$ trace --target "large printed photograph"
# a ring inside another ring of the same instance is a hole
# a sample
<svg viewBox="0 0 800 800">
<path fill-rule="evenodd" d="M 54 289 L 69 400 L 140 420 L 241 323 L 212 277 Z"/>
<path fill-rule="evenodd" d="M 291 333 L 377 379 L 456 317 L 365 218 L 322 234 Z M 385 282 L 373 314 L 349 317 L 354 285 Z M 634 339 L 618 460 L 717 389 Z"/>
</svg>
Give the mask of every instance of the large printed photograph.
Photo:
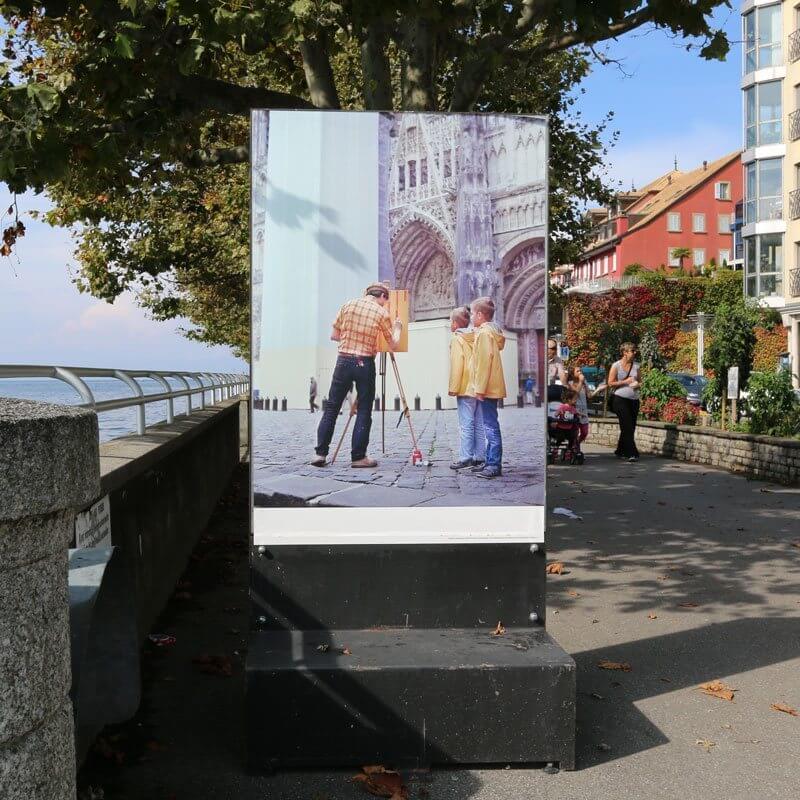
<svg viewBox="0 0 800 800">
<path fill-rule="evenodd" d="M 506 115 L 287 111 L 254 111 L 252 119 L 253 498 L 255 507 L 397 508 L 544 505 L 546 352 L 547 121 L 540 117 Z"/>
</svg>

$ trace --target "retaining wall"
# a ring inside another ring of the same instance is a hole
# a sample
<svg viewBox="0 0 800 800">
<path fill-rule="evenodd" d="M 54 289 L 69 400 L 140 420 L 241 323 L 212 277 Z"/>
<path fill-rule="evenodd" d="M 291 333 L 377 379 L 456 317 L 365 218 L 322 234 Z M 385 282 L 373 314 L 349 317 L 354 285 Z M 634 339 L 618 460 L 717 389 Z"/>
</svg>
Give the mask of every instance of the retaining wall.
<svg viewBox="0 0 800 800">
<path fill-rule="evenodd" d="M 659 455 L 717 467 L 755 478 L 787 484 L 800 483 L 800 440 L 771 437 L 721 431 L 701 426 L 681 426 L 667 423 L 639 420 L 636 431 L 636 443 L 641 453 Z M 593 444 L 616 447 L 619 431 L 616 418 L 592 418 L 589 440 Z"/>
<path fill-rule="evenodd" d="M 166 603 L 231 476 L 240 458 L 241 403 L 239 398 L 233 398 L 167 424 L 149 427 L 145 435 L 120 438 L 100 445 L 101 494 L 109 494 L 112 544 L 120 548 L 134 587 L 138 636 L 143 641 Z"/>
</svg>

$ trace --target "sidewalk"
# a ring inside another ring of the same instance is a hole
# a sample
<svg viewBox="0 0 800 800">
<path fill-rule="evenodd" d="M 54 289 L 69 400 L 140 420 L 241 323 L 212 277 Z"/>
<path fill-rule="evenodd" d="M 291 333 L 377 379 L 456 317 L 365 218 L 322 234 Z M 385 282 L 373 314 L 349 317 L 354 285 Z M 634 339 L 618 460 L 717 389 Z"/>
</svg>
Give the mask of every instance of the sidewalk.
<svg viewBox="0 0 800 800">
<path fill-rule="evenodd" d="M 544 453 L 534 454 L 534 443 L 543 440 L 544 409 L 527 406 L 523 409 L 507 407 L 499 411 L 503 442 L 503 476 L 492 480 L 481 479 L 467 471 L 453 471 L 448 466 L 459 459 L 458 417 L 455 411 L 412 411 L 412 422 L 424 460 L 431 462 L 430 466 L 413 466 L 410 462 L 412 441 L 406 419 L 397 424 L 401 412 L 386 411 L 386 455 L 381 452 L 381 413 L 373 412 L 369 454 L 379 462 L 376 469 L 351 469 L 350 461 L 351 424 L 335 463 L 322 468 L 310 466 L 321 414 L 298 410 L 279 412 L 255 410 L 253 416 L 253 463 L 255 471 L 254 489 L 256 505 L 310 504 L 340 507 L 542 505 L 544 493 Z M 338 419 L 329 458 L 331 458 L 347 422 L 349 408 Z"/>
<path fill-rule="evenodd" d="M 639 800 L 760 800 L 793 796 L 800 749 L 800 719 L 769 708 L 774 702 L 800 709 L 800 550 L 800 489 L 761 483 L 695 465 L 647 457 L 632 465 L 616 461 L 607 449 L 589 448 L 585 466 L 549 468 L 549 507 L 566 506 L 584 518 L 578 522 L 549 514 L 549 558 L 562 560 L 567 572 L 549 577 L 548 630 L 578 663 L 578 770 L 549 777 L 540 769 L 435 770 L 405 775 L 411 798 L 438 800 Z M 239 490 L 217 514 L 187 573 L 192 598 L 175 598 L 160 622 L 159 632 L 174 633 L 179 640 L 171 649 L 152 651 L 148 658 L 144 705 L 136 720 L 109 733 L 111 754 L 95 756 L 80 778 L 104 789 L 106 800 L 352 800 L 369 796 L 349 781 L 353 771 L 282 772 L 272 777 L 246 775 L 243 764 L 243 644 L 246 632 L 247 566 L 244 533 L 247 516 L 244 476 L 239 474 Z M 232 678 L 203 672 L 191 659 L 203 653 L 231 657 Z M 697 685 L 718 678 L 737 690 L 732 703 L 701 693 Z M 600 670 L 596 665 L 601 659 L 630 663 L 630 672 Z"/>
</svg>

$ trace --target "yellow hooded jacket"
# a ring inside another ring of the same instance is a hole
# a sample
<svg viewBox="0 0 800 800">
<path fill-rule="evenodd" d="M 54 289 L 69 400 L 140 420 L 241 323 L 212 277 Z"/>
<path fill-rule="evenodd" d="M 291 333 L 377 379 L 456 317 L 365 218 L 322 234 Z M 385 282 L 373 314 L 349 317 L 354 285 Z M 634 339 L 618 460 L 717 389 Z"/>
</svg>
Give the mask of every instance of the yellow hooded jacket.
<svg viewBox="0 0 800 800">
<path fill-rule="evenodd" d="M 460 329 L 453 334 L 450 343 L 450 362 L 449 385 L 448 392 L 457 396 L 475 396 L 471 384 L 471 370 L 475 335 L 474 331 L 467 329 Z"/>
<path fill-rule="evenodd" d="M 500 399 L 506 397 L 506 388 L 500 354 L 505 344 L 505 338 L 498 325 L 494 323 L 485 323 L 478 328 L 473 351 L 471 388 L 475 394 L 481 394 L 490 399 Z"/>
</svg>

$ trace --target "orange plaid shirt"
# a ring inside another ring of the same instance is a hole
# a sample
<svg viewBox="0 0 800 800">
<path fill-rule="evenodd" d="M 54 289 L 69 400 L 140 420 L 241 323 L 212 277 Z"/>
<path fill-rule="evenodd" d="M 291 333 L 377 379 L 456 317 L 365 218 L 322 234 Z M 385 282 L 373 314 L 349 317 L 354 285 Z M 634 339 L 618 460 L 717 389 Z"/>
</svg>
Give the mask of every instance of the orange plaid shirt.
<svg viewBox="0 0 800 800">
<path fill-rule="evenodd" d="M 338 348 L 339 353 L 359 356 L 372 357 L 376 356 L 378 341 L 378 333 L 382 332 L 387 341 L 392 339 L 393 331 L 389 312 L 370 296 L 366 296 L 349 301 L 342 306 L 332 326 L 339 331 L 340 337 Z"/>
</svg>

